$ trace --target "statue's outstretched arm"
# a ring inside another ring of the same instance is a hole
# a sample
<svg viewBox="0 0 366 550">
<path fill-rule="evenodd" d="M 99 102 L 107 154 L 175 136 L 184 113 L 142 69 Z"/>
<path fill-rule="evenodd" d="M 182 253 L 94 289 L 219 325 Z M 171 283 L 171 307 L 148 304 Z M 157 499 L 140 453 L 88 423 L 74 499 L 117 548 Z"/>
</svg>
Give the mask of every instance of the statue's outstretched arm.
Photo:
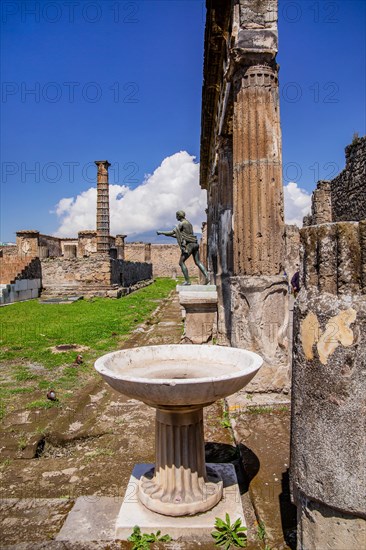
<svg viewBox="0 0 366 550">
<path fill-rule="evenodd" d="M 157 231 L 157 235 L 163 235 L 171 237 L 175 237 L 176 235 L 175 236 L 175 231 L 173 230 L 171 231 Z"/>
</svg>

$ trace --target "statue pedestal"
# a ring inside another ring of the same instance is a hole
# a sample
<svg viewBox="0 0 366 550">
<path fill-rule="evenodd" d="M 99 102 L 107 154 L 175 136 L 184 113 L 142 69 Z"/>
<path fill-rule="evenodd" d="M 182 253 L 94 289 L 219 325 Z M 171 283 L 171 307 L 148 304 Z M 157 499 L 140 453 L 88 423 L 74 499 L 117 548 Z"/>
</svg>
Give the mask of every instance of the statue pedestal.
<svg viewBox="0 0 366 550">
<path fill-rule="evenodd" d="M 216 335 L 217 331 L 217 305 L 218 299 L 216 285 L 192 285 L 188 286 L 178 285 L 177 290 L 179 294 L 179 302 L 183 309 L 183 314 L 185 321 L 184 333 L 182 339 L 183 343 L 202 344 L 211 342 Z"/>
</svg>

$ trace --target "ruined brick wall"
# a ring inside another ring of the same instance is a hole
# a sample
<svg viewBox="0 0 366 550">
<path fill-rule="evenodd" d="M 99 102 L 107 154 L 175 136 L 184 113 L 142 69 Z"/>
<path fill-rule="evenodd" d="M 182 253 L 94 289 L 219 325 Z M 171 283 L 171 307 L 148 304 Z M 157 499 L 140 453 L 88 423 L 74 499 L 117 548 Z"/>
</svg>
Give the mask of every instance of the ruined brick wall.
<svg viewBox="0 0 366 550">
<path fill-rule="evenodd" d="M 47 250 L 47 257 L 57 257 L 62 255 L 61 239 L 56 237 L 52 236 L 41 234 L 39 236 L 39 248 L 42 249 L 42 248 Z"/>
<path fill-rule="evenodd" d="M 148 246 L 144 243 L 126 243 L 124 251 L 125 255 L 125 260 L 132 262 L 145 262 L 149 256 L 152 264 L 153 274 L 154 277 L 173 277 L 182 276 L 182 274 L 179 266 L 180 250 L 177 244 L 152 244 Z M 195 265 L 192 256 L 186 261 L 190 276 L 198 277 L 199 271 Z"/>
<path fill-rule="evenodd" d="M 145 260 L 145 243 L 139 242 L 135 243 L 125 243 L 125 247 L 124 252 L 126 261 L 137 262 L 144 262 Z"/>
<path fill-rule="evenodd" d="M 66 239 L 61 239 L 60 243 L 61 245 L 61 249 L 62 255 L 65 255 L 65 247 L 73 246 L 75 246 L 77 251 L 78 245 L 78 239 L 74 238 L 64 238 Z"/>
<path fill-rule="evenodd" d="M 345 168 L 337 177 L 330 181 L 319 181 L 312 197 L 312 213 L 304 218 L 304 226 L 314 225 L 331 222 L 344 221 L 359 221 L 366 218 L 366 202 L 365 198 L 366 180 L 366 137 L 356 138 L 350 145 L 345 148 L 346 164 Z"/>
<path fill-rule="evenodd" d="M 97 235 L 96 231 L 89 230 L 91 231 L 82 231 L 78 233 L 78 249 L 77 253 L 78 257 L 82 258 L 88 256 L 97 252 Z"/>
<path fill-rule="evenodd" d="M 19 256 L 18 251 L 16 246 L 7 246 L 5 247 L 1 247 L 0 252 L 0 284 L 9 284 L 16 280 L 27 279 L 35 279 L 41 277 L 39 260 L 33 259 L 26 255 Z"/>
<path fill-rule="evenodd" d="M 333 221 L 358 221 L 366 218 L 366 203 L 365 198 L 366 176 L 366 136 L 355 139 L 353 143 L 346 147 L 345 151 L 346 159 L 346 164 L 345 168 L 336 178 L 331 181 L 331 186 Z"/>
<path fill-rule="evenodd" d="M 0 259 L 0 284 L 8 284 L 16 280 L 16 278 L 21 278 L 21 274 L 23 269 L 28 265 L 31 259 L 26 257 L 18 257 L 17 253 L 13 254 L 4 254 Z"/>
<path fill-rule="evenodd" d="M 134 285 L 140 281 L 147 280 L 152 278 L 152 269 L 151 264 L 145 263 L 137 263 L 120 260 L 111 259 L 108 254 L 96 254 L 89 257 L 79 258 L 49 258 L 41 260 L 42 274 L 42 285 L 44 289 L 44 294 L 71 294 L 117 296 L 117 294 L 112 294 L 108 291 L 121 287 L 128 287 Z"/>
<path fill-rule="evenodd" d="M 0 258 L 11 257 L 15 258 L 17 255 L 17 247 L 14 245 L 10 245 L 12 246 L 1 246 L 0 249 Z"/>
<path fill-rule="evenodd" d="M 103 254 L 98 255 L 96 254 L 89 258 L 71 258 L 73 259 L 57 258 L 53 259 L 49 258 L 41 260 L 42 272 L 42 284 L 45 289 L 52 288 L 75 288 L 76 292 L 85 285 L 92 287 L 110 286 L 111 282 L 111 263 L 109 257 Z"/>
<path fill-rule="evenodd" d="M 30 259 L 39 255 L 39 232 L 35 230 L 27 230 L 25 231 L 20 231 L 16 232 L 16 240 L 17 252 L 19 257 L 27 257 Z"/>
<path fill-rule="evenodd" d="M 153 273 L 154 277 L 170 277 L 183 276 L 179 266 L 180 250 L 177 244 L 170 245 L 168 244 L 151 244 L 151 260 L 153 267 Z M 186 263 L 190 276 L 198 277 L 199 271 L 194 262 L 191 256 Z"/>
</svg>

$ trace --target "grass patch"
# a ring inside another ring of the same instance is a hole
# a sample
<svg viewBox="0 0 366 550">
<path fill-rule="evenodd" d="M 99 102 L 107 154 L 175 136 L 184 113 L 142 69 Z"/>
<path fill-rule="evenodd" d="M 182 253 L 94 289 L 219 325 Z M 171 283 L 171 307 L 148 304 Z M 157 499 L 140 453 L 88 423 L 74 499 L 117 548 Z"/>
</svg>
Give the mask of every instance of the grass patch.
<svg viewBox="0 0 366 550">
<path fill-rule="evenodd" d="M 38 399 L 29 403 L 26 405 L 26 409 L 32 410 L 35 409 L 48 409 L 59 406 L 59 402 L 58 401 L 54 401 L 42 399 Z"/>
<path fill-rule="evenodd" d="M 29 381 L 34 380 L 38 378 L 38 376 L 30 372 L 28 368 L 26 367 L 19 367 L 15 372 L 13 376 L 16 381 L 20 382 L 25 381 Z"/>
<path fill-rule="evenodd" d="M 95 359 L 102 354 L 119 349 L 123 343 L 137 326 L 147 320 L 161 300 L 165 299 L 176 286 L 176 281 L 169 278 L 159 278 L 151 285 L 120 299 L 96 298 L 78 301 L 72 304 L 42 304 L 35 300 L 17 303 L 7 308 L 0 308 L 0 365 L 2 372 L 0 387 L 0 419 L 5 416 L 6 411 L 16 410 L 20 405 L 24 407 L 24 399 L 20 401 L 21 395 L 36 392 L 33 400 L 25 405 L 26 409 L 46 409 L 57 406 L 62 406 L 62 400 L 70 390 L 82 387 L 95 373 L 93 367 Z M 73 365 L 78 352 L 74 350 L 53 354 L 52 347 L 65 344 L 88 347 L 83 353 L 83 365 Z M 55 390 L 60 402 L 52 402 L 44 398 L 40 399 L 39 391 L 45 391 L 51 388 Z"/>
</svg>

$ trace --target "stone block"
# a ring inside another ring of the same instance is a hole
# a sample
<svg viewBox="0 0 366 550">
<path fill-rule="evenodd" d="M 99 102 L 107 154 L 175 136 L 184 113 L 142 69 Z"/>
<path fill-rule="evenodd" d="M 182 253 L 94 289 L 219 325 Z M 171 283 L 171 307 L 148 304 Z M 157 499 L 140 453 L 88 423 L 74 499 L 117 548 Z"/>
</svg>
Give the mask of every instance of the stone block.
<svg viewBox="0 0 366 550">
<path fill-rule="evenodd" d="M 30 290 L 23 290 L 19 292 L 19 300 L 24 301 L 24 300 L 28 300 L 32 298 L 32 291 Z"/>
<path fill-rule="evenodd" d="M 28 289 L 28 281 L 25 279 L 20 279 L 22 280 L 17 280 L 15 283 L 15 290 L 18 291 L 24 291 Z"/>
<path fill-rule="evenodd" d="M 38 298 L 39 296 L 39 289 L 37 288 L 30 290 L 31 294 L 31 298 L 34 299 Z"/>
<path fill-rule="evenodd" d="M 28 282 L 28 290 L 32 290 L 40 288 L 40 279 L 30 279 L 26 282 Z"/>
<path fill-rule="evenodd" d="M 217 307 L 218 297 L 215 285 L 207 285 L 207 287 L 203 285 L 181 286 L 178 285 L 179 293 L 179 301 L 185 312 L 184 318 L 185 320 L 185 328 L 183 340 L 195 344 L 202 344 L 211 341 L 216 334 L 217 330 Z"/>
<path fill-rule="evenodd" d="M 56 537 L 56 541 L 65 541 L 82 543 L 83 542 L 113 540 L 114 536 L 116 518 L 122 503 L 122 499 L 114 497 L 82 496 L 77 499 L 59 533 Z"/>
</svg>

